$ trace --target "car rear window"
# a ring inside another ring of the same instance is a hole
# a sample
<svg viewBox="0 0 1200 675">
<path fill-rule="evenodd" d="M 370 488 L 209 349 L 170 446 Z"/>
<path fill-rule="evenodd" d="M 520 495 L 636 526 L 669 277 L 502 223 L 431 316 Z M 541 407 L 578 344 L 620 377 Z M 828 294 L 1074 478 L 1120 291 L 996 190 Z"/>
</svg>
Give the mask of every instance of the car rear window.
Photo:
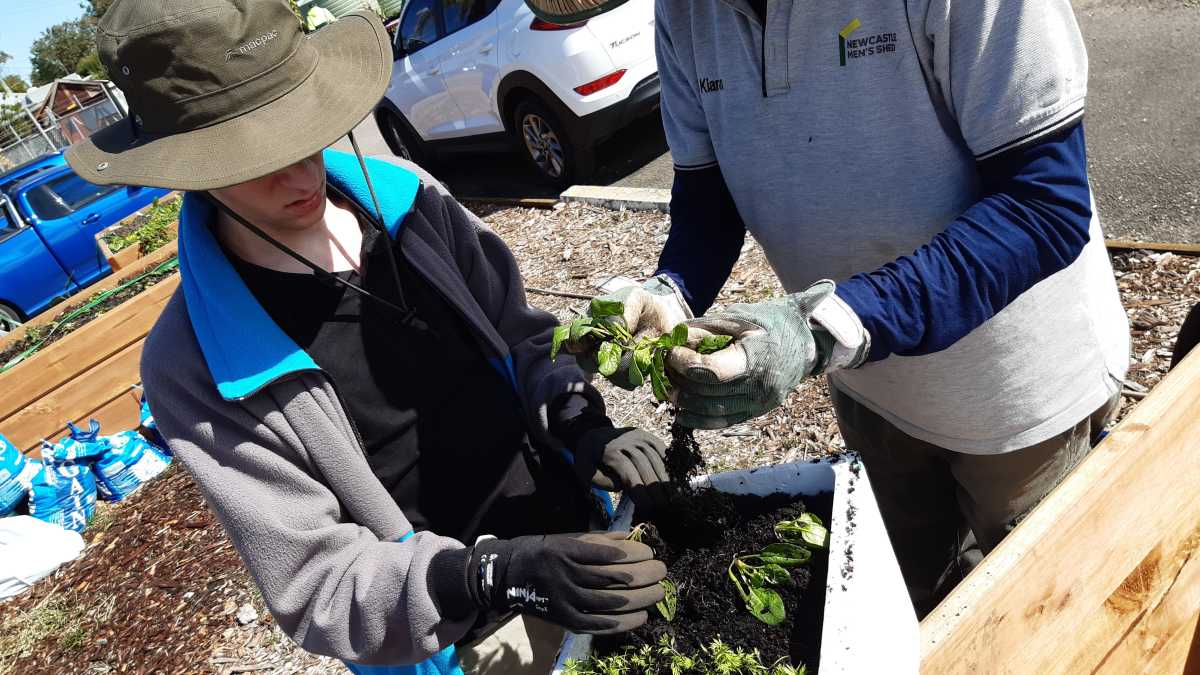
<svg viewBox="0 0 1200 675">
<path fill-rule="evenodd" d="M 118 189 L 118 186 L 102 186 L 89 183 L 73 173 L 68 173 L 62 176 L 32 188 L 26 193 L 30 206 L 38 217 L 45 220 L 60 218 L 67 216 L 88 204 Z"/>
</svg>

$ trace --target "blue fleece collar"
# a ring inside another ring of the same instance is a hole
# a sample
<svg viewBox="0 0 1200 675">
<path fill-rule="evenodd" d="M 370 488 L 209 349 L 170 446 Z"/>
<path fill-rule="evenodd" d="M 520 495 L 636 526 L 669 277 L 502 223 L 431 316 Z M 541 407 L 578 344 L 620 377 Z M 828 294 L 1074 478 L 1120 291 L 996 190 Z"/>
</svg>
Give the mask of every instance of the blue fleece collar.
<svg viewBox="0 0 1200 675">
<path fill-rule="evenodd" d="M 248 397 L 280 377 L 302 371 L 319 369 L 312 358 L 278 327 L 249 290 L 220 247 L 210 227 L 215 218 L 215 207 L 200 196 L 188 193 L 184 198 L 180 221 L 179 256 L 183 289 L 192 326 L 219 394 L 227 400 L 238 400 Z M 392 237 L 396 238 L 403 222 L 412 209 L 421 182 L 416 175 L 400 166 L 367 158 L 367 164 L 383 213 L 383 221 Z M 327 149 L 324 154 L 328 181 L 370 213 L 375 211 L 356 156 Z"/>
</svg>

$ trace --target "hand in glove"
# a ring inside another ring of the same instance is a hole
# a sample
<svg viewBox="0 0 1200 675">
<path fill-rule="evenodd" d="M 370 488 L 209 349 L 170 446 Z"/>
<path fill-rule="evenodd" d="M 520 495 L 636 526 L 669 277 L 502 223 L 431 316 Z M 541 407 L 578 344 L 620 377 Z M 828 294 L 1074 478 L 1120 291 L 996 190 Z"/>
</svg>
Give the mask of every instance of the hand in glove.
<svg viewBox="0 0 1200 675">
<path fill-rule="evenodd" d="M 800 293 L 758 303 L 733 305 L 726 312 L 688 321 L 692 341 L 710 334 L 731 335 L 734 339 L 729 347 L 705 356 L 686 346 L 673 349 L 667 359 L 673 397 L 681 410 L 679 421 L 687 426 L 704 429 L 724 428 L 759 416 L 776 408 L 804 378 L 838 368 L 860 366 L 869 352 L 870 340 L 859 319 L 848 306 L 833 294 L 835 286 L 832 281 L 821 281 Z"/>
<path fill-rule="evenodd" d="M 660 275 L 650 279 L 640 286 L 628 286 L 597 299 L 623 302 L 624 314 L 621 320 L 636 340 L 646 334 L 654 336 L 669 333 L 677 325 L 693 317 L 685 300 L 667 276 Z M 600 344 L 588 335 L 578 340 L 568 341 L 565 346 L 566 350 L 574 356 L 581 368 L 590 373 L 598 372 L 597 352 Z M 633 357 L 628 352 L 623 355 L 621 366 L 608 379 L 619 387 L 629 390 L 638 388 L 628 379 L 629 359 Z"/>
<path fill-rule="evenodd" d="M 666 577 L 666 566 L 653 558 L 653 551 L 643 544 L 624 540 L 628 533 L 592 533 L 525 536 L 507 540 L 482 540 L 471 551 L 466 572 L 467 588 L 478 610 L 510 610 L 536 616 L 577 633 L 609 634 L 632 630 L 647 621 L 647 609 L 664 598 L 664 591 L 659 582 Z"/>
<path fill-rule="evenodd" d="M 580 479 L 607 491 L 623 491 L 670 480 L 665 465 L 666 444 L 654 435 L 635 428 L 597 428 L 582 434 L 574 449 L 574 468 Z"/>
</svg>

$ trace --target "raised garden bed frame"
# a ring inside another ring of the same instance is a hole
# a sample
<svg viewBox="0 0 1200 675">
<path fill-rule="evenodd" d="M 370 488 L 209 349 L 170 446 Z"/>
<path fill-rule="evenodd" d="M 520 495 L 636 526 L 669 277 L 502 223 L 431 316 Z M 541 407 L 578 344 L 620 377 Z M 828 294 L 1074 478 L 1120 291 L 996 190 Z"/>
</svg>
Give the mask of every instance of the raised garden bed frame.
<svg viewBox="0 0 1200 675">
<path fill-rule="evenodd" d="M 136 387 L 140 382 L 140 357 L 145 338 L 179 283 L 176 275 L 155 285 L 46 347 L 0 375 L 0 433 L 25 453 L 40 457 L 40 440 L 56 441 L 67 433 L 67 423 L 97 419 L 106 433 L 135 428 L 139 424 L 140 405 Z M 115 288 L 177 256 L 178 242 L 172 241 L 156 251 L 123 266 L 119 271 L 71 296 L 56 309 L 38 316 L 0 339 L 1 346 L 23 339 L 31 328 L 50 325 L 96 294 Z"/>
<path fill-rule="evenodd" d="M 1196 351 L 1167 376 L 1045 501 L 921 624 L 922 673 L 1143 673 L 1159 675 L 1200 672 L 1200 351 Z"/>
</svg>

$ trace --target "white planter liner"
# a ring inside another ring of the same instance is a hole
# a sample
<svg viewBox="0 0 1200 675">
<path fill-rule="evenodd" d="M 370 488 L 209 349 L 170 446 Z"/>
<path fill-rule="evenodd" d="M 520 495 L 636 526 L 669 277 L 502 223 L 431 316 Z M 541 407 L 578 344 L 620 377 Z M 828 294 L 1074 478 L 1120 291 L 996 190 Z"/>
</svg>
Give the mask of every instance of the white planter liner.
<svg viewBox="0 0 1200 675">
<path fill-rule="evenodd" d="M 863 465 L 854 454 L 817 462 L 788 464 L 724 473 L 697 479 L 696 483 L 734 494 L 766 495 L 779 492 L 797 495 L 811 495 L 834 492 L 826 598 L 819 669 L 822 675 L 880 673 L 916 674 L 919 669 L 919 627 Z M 591 649 L 591 635 L 566 634 L 553 674 L 561 675 L 567 659 L 586 659 Z M 632 518 L 632 505 L 623 500 L 616 512 L 612 529 L 629 529 Z"/>
</svg>

